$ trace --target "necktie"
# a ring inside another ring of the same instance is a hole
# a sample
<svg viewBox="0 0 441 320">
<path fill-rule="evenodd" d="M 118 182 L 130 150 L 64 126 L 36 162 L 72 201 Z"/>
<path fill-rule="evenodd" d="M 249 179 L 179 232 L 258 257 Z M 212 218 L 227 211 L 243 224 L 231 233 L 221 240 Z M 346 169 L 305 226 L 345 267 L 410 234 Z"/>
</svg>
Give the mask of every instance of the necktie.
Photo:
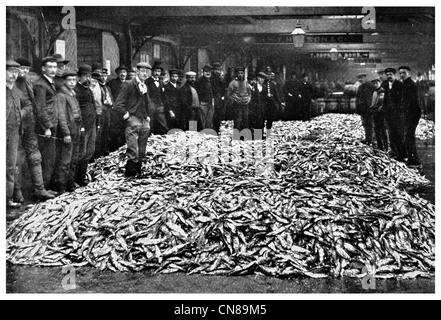
<svg viewBox="0 0 441 320">
<path fill-rule="evenodd" d="M 54 91 L 56 91 L 56 87 L 54 83 L 51 83 L 51 86 Z"/>
</svg>

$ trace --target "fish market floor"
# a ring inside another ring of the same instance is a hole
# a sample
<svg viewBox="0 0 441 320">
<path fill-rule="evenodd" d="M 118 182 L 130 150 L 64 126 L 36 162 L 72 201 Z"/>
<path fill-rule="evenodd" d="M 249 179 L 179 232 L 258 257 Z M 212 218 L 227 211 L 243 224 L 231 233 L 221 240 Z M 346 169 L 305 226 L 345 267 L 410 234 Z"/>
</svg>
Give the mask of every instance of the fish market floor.
<svg viewBox="0 0 441 320">
<path fill-rule="evenodd" d="M 363 289 L 362 280 L 353 278 L 330 279 L 291 278 L 287 279 L 259 276 L 242 276 L 238 277 L 187 275 L 183 274 L 161 275 L 154 275 L 147 273 L 115 273 L 108 271 L 101 271 L 88 267 L 78 268 L 74 274 L 70 271 L 66 273 L 60 268 L 42 268 L 18 266 L 7 263 L 7 293 L 133 293 L 239 293 L 283 293 L 287 294 L 292 293 L 435 293 L 435 280 L 421 278 L 409 280 L 376 280 L 376 289 Z M 418 147 L 423 163 L 422 173 L 434 184 L 424 190 L 419 190 L 420 195 L 431 202 L 435 203 L 435 145 L 433 140 L 418 141 Z M 7 225 L 9 225 L 24 212 L 24 205 L 23 210 L 7 211 Z M 68 277 L 72 280 L 74 275 L 75 282 L 67 281 Z"/>
</svg>

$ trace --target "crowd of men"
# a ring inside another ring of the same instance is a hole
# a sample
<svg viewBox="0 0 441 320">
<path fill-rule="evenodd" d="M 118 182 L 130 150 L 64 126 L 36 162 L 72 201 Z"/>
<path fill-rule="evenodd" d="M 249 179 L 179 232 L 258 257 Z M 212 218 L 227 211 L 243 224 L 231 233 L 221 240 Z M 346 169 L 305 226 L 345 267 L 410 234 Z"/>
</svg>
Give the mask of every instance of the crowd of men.
<svg viewBox="0 0 441 320">
<path fill-rule="evenodd" d="M 78 71 L 65 68 L 69 62 L 57 54 L 42 59 L 41 76 L 32 82 L 27 75 L 32 67 L 30 61 L 22 58 L 7 62 L 7 205 L 14 209 L 24 202 L 20 184 L 22 161 L 26 160 L 35 199 L 46 200 L 88 184 L 87 167 L 93 159 L 104 156 L 127 143 L 127 163 L 125 169 L 125 177 L 138 177 L 141 173 L 142 164 L 146 161 L 146 146 L 150 134 L 167 134 L 171 129 L 219 132 L 222 120 L 232 119 L 237 133 L 249 128 L 254 139 L 264 139 L 274 120 L 296 118 L 307 120 L 311 117 L 311 102 L 314 97 L 313 88 L 306 73 L 298 81 L 294 72 L 282 88 L 278 87 L 270 68 L 246 79 L 244 67 L 237 67 L 232 81 L 227 81 L 223 75 L 221 62 L 205 65 L 201 70 L 202 76 L 197 79 L 197 73 L 192 71 L 185 73 L 175 69 L 165 70 L 159 62 L 152 66 L 142 61 L 132 70 L 122 65 L 115 70 L 117 77 L 108 82 L 108 71 L 99 64 L 79 66 Z M 364 74 L 359 77 L 361 84 L 358 90 L 358 110 L 361 116 L 366 135 L 365 143 L 371 144 L 375 133 L 378 147 L 386 151 L 391 149 L 391 155 L 401 162 L 406 159 L 409 165 L 420 165 L 415 143 L 415 131 L 420 115 L 415 83 L 411 80 L 409 67 L 400 67 L 401 82 L 393 78 L 396 71 L 390 68 L 385 71 L 387 79 L 382 83 L 380 78 L 368 83 Z M 163 81 L 167 71 L 169 75 L 169 81 Z"/>
<path fill-rule="evenodd" d="M 398 161 L 404 162 L 411 167 L 417 167 L 421 166 L 421 161 L 418 155 L 415 134 L 421 115 L 421 108 L 417 84 L 411 79 L 411 69 L 407 66 L 398 67 L 399 79 L 394 78 L 397 72 L 394 68 L 387 68 L 380 74 L 384 79 L 380 77 L 368 82 L 366 74 L 360 74 L 358 78 L 361 84 L 358 88 L 357 95 L 357 110 L 361 117 L 365 135 L 364 143 L 371 145 L 375 136 L 378 148 L 384 151 L 389 152 L 390 156 Z"/>
</svg>

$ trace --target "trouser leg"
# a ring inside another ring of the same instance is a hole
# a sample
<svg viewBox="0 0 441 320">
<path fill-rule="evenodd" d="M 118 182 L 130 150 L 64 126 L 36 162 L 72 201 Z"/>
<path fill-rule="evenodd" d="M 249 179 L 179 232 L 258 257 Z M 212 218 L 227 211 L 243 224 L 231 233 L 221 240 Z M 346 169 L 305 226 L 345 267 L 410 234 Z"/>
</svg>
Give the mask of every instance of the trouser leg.
<svg viewBox="0 0 441 320">
<path fill-rule="evenodd" d="M 370 144 L 372 143 L 373 129 L 373 119 L 371 114 L 367 113 L 368 114 L 363 114 L 361 115 L 362 125 L 364 129 L 365 133 L 365 139 L 369 145 Z"/>
<path fill-rule="evenodd" d="M 17 160 L 20 136 L 18 128 L 12 128 L 7 130 L 6 162 L 6 192 L 7 200 L 12 200 L 14 189 L 14 183 L 16 174 L 17 166 Z"/>
<path fill-rule="evenodd" d="M 91 128 L 85 128 L 84 140 L 83 144 L 80 149 L 82 149 L 80 158 L 78 162 L 77 173 L 77 182 L 81 183 L 86 180 L 87 172 L 87 167 L 95 151 L 96 137 L 96 127 L 92 126 Z"/>
<path fill-rule="evenodd" d="M 78 163 L 80 150 L 80 137 L 81 139 L 80 127 L 79 123 L 75 123 L 75 125 L 73 125 L 73 129 L 71 133 L 72 145 L 72 149 L 71 160 L 68 173 L 67 182 L 67 187 L 68 189 L 72 189 L 74 185 L 75 178 L 75 174 Z"/>
<path fill-rule="evenodd" d="M 406 123 L 405 130 L 406 128 L 405 137 L 405 145 L 408 158 L 408 162 L 411 164 L 420 164 L 421 162 L 418 153 L 416 143 L 416 139 L 415 135 L 416 129 L 418 125 L 420 117 L 416 117 L 412 117 L 405 119 Z"/>
<path fill-rule="evenodd" d="M 56 139 L 52 139 L 57 137 L 57 128 L 51 128 L 52 138 L 48 138 L 40 137 L 38 139 L 38 143 L 40 152 L 42 159 L 41 165 L 43 177 L 44 185 L 46 189 L 51 189 L 50 186 L 53 174 L 55 169 L 56 151 L 56 142 L 55 144 Z"/>
</svg>

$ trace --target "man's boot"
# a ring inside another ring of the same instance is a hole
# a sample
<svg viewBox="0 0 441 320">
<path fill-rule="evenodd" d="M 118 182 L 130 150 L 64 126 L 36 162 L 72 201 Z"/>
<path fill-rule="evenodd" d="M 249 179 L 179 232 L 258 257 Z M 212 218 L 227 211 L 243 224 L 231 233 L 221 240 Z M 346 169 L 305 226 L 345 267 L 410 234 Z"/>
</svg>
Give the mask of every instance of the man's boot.
<svg viewBox="0 0 441 320">
<path fill-rule="evenodd" d="M 43 200 L 43 201 L 55 198 L 55 196 L 54 194 L 49 192 L 45 189 L 44 188 L 40 190 L 34 190 L 34 198 L 37 200 Z"/>
<path fill-rule="evenodd" d="M 44 200 L 51 199 L 58 195 L 58 193 L 54 191 L 50 190 L 46 190 L 44 186 L 42 171 L 41 165 L 38 163 L 32 165 L 28 165 L 33 188 L 34 190 L 34 197 L 38 200 Z"/>
<path fill-rule="evenodd" d="M 22 194 L 21 189 L 18 187 L 14 186 L 14 190 L 13 201 L 17 203 L 22 203 L 24 202 L 24 198 Z"/>
<path fill-rule="evenodd" d="M 136 176 L 137 172 L 136 163 L 135 163 L 131 160 L 127 160 L 127 162 L 125 168 L 125 177 L 132 177 Z"/>
<path fill-rule="evenodd" d="M 135 163 L 136 169 L 136 173 L 138 177 L 140 177 L 142 173 L 142 161 L 137 161 L 139 162 Z"/>
</svg>

